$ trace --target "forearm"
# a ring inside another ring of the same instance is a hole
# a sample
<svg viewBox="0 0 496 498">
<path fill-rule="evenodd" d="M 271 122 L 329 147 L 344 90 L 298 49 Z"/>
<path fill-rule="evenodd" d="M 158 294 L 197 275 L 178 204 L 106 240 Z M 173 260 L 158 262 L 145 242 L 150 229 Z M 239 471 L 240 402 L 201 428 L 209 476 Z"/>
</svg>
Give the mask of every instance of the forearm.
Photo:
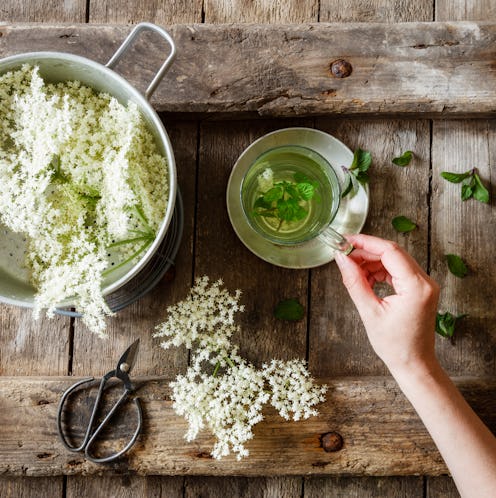
<svg viewBox="0 0 496 498">
<path fill-rule="evenodd" d="M 414 407 L 434 440 L 450 471 L 462 497 L 493 497 L 496 489 L 496 439 L 466 402 L 459 391 L 436 361 L 429 368 L 396 370 L 392 372 L 401 389 Z"/>
</svg>

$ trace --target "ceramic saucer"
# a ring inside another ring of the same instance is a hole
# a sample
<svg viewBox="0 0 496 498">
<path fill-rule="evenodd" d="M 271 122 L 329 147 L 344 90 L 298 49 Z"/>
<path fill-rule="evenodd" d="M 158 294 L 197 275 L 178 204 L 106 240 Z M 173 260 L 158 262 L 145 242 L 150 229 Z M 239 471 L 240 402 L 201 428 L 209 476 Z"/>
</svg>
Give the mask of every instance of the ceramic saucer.
<svg viewBox="0 0 496 498">
<path fill-rule="evenodd" d="M 333 260 L 335 251 L 317 239 L 295 246 L 288 247 L 274 244 L 267 241 L 251 228 L 243 215 L 240 196 L 240 189 L 243 177 L 250 166 L 263 152 L 274 147 L 285 145 L 300 145 L 315 150 L 328 160 L 343 184 L 345 174 L 340 166 L 350 166 L 353 159 L 353 153 L 348 147 L 334 137 L 326 133 L 315 129 L 295 127 L 278 130 L 264 136 L 255 141 L 243 152 L 234 165 L 228 182 L 226 199 L 228 212 L 231 223 L 236 233 L 245 246 L 256 255 L 267 262 L 281 267 L 299 269 L 316 267 L 327 263 Z M 341 200 L 339 209 L 331 225 L 336 230 L 344 234 L 359 233 L 363 227 L 367 216 L 369 201 L 368 187 L 361 186 L 357 194 L 351 200 L 348 196 Z"/>
</svg>

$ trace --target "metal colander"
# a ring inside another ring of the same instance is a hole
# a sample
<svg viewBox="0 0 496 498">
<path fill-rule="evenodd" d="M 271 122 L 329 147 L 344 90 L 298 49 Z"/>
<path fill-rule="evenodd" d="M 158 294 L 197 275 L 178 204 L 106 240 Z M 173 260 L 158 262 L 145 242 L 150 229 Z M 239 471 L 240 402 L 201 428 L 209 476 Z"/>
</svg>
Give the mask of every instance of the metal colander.
<svg viewBox="0 0 496 498">
<path fill-rule="evenodd" d="M 99 92 L 105 92 L 115 97 L 120 103 L 127 104 L 130 100 L 137 105 L 150 131 L 154 136 L 159 152 L 167 159 L 169 179 L 169 199 L 163 219 L 155 239 L 138 261 L 132 261 L 113 271 L 104 280 L 101 292 L 107 297 L 132 280 L 145 269 L 161 246 L 171 223 L 176 203 L 177 181 L 175 162 L 172 147 L 166 131 L 160 119 L 148 101 L 175 57 L 175 45 L 169 34 L 161 28 L 149 23 L 141 23 L 135 27 L 106 65 L 75 55 L 56 52 L 38 52 L 26 53 L 5 58 L 0 61 L 0 75 L 20 68 L 24 63 L 39 67 L 40 76 L 47 82 L 53 83 L 72 80 L 77 80 Z M 27 307 L 33 307 L 34 303 L 35 290 L 30 283 L 29 272 L 25 267 L 26 239 L 22 234 L 13 233 L 0 225 L 0 302 Z M 121 76 L 112 70 L 117 64 L 140 32 L 150 29 L 162 36 L 170 46 L 169 54 L 143 95 Z M 121 252 L 109 251 L 109 266 L 120 264 Z M 70 308 L 73 303 L 69 300 L 59 304 Z"/>
</svg>

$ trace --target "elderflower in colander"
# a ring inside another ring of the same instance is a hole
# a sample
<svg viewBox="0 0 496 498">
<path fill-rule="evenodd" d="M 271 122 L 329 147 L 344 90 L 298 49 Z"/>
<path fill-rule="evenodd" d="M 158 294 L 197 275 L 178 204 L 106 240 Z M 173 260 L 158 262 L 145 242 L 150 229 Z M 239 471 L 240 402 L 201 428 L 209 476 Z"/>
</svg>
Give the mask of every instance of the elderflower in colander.
<svg viewBox="0 0 496 498">
<path fill-rule="evenodd" d="M 161 155 L 136 105 L 130 101 L 126 107 L 106 93 L 98 93 L 75 80 L 47 85 L 40 76 L 38 68 L 25 65 L 20 69 L 0 76 L 0 222 L 11 231 L 25 234 L 27 239 L 26 264 L 35 288 L 35 316 L 44 308 L 51 316 L 57 305 L 66 300 L 73 301 L 88 327 L 102 336 L 106 330 L 105 316 L 112 314 L 102 295 L 101 288 L 104 277 L 120 266 L 136 259 L 152 242 L 165 212 L 168 201 L 168 167 L 166 159 Z M 108 252 L 115 254 L 119 264 L 109 268 Z"/>
<path fill-rule="evenodd" d="M 325 400 L 324 396 L 327 389 L 325 385 L 316 385 L 310 375 L 303 360 L 296 359 L 288 361 L 274 360 L 258 369 L 239 355 L 237 346 L 231 343 L 232 335 L 240 330 L 234 319 L 236 313 L 245 309 L 238 304 L 241 294 L 239 289 L 233 294 L 222 288 L 222 279 L 211 284 L 208 276 L 197 279 L 187 298 L 168 309 L 167 321 L 158 326 L 154 336 L 167 338 L 160 344 L 165 348 L 183 345 L 192 350 L 189 367 L 184 375 L 180 375 L 171 383 L 173 407 L 178 414 L 185 417 L 189 427 L 185 437 L 189 441 L 194 440 L 202 429 L 207 429 L 217 438 L 212 451 L 212 456 L 219 459 L 233 452 L 240 459 L 250 454 L 244 444 L 253 437 L 253 426 L 263 420 L 262 408 L 269 402 L 285 419 L 300 420 L 317 414 L 314 406 Z"/>
</svg>

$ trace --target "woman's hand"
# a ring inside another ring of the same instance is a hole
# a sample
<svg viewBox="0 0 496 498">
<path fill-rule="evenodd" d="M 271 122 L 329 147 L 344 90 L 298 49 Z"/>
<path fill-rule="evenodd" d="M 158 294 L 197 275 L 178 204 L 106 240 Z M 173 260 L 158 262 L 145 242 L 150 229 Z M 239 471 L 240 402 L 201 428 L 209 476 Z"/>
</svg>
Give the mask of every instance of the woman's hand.
<svg viewBox="0 0 496 498">
<path fill-rule="evenodd" d="M 336 254 L 336 262 L 342 274 L 343 282 L 356 306 L 366 329 L 370 341 L 375 351 L 393 373 L 398 370 L 431 366 L 437 362 L 434 349 L 434 340 L 435 321 L 440 287 L 427 275 L 413 258 L 396 243 L 367 235 L 353 235 L 346 238 L 354 245 L 355 249 L 348 257 L 341 253 Z M 393 287 L 395 294 L 380 298 L 373 292 L 375 282 L 386 282 Z"/>
</svg>

